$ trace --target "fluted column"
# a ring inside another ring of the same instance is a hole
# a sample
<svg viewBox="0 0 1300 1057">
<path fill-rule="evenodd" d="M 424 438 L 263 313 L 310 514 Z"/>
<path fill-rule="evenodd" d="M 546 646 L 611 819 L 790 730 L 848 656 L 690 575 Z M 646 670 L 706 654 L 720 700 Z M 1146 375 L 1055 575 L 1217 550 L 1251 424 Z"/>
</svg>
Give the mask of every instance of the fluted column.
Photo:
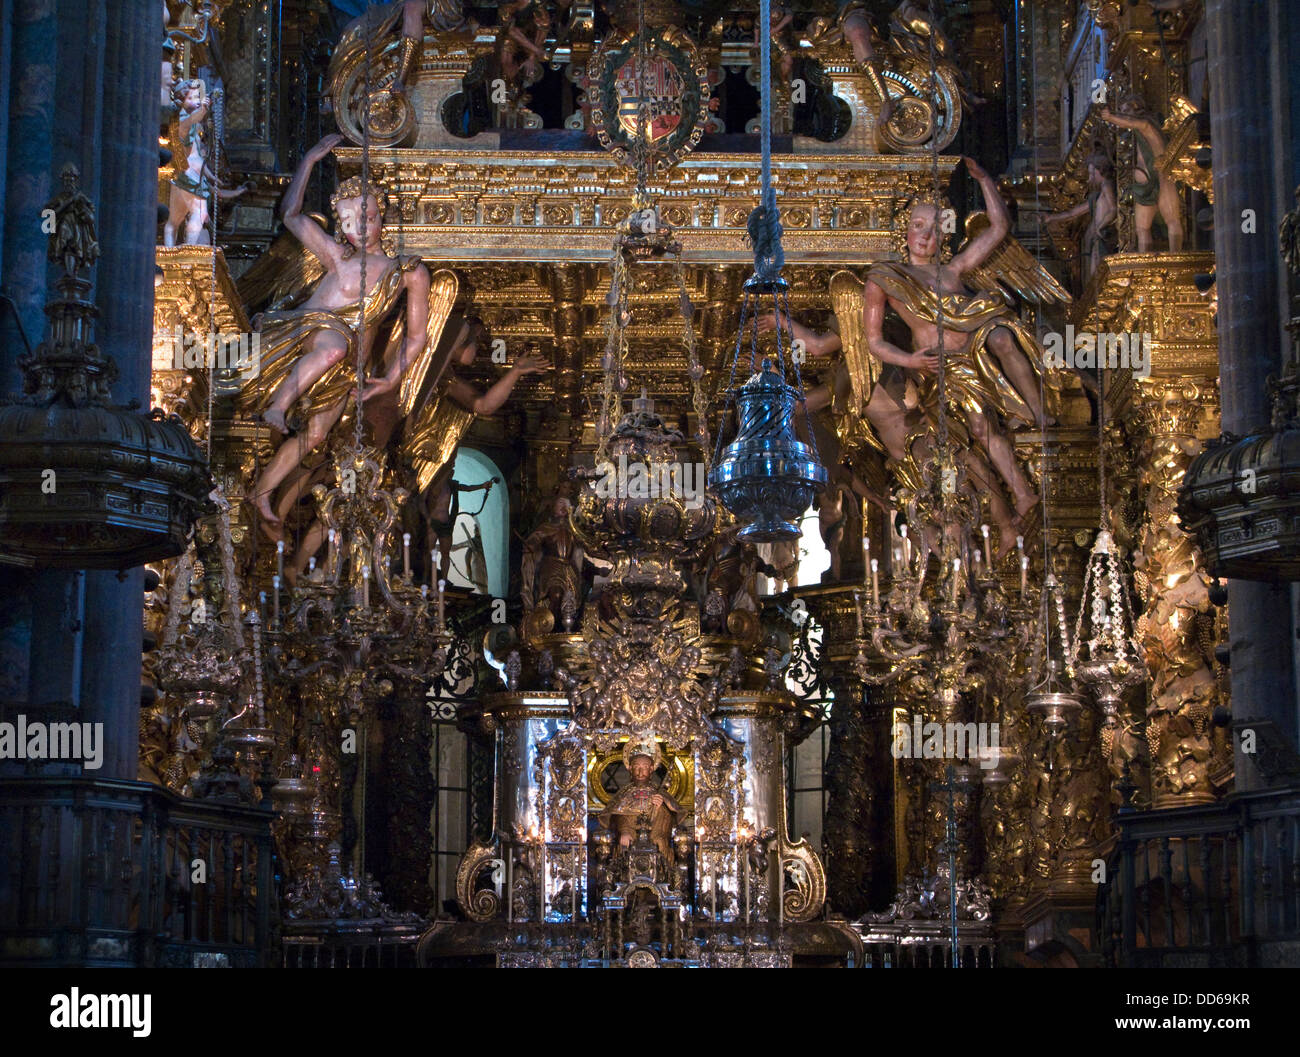
<svg viewBox="0 0 1300 1057">
<path fill-rule="evenodd" d="M 1296 175 L 1278 148 L 1293 140 L 1288 86 L 1300 86 L 1293 62 L 1296 20 L 1288 5 L 1262 4 L 1252 0 L 1206 0 L 1215 198 L 1215 237 L 1223 431 L 1244 434 L 1267 427 L 1271 416 L 1265 378 L 1279 371 L 1283 349 L 1281 279 L 1276 234 L 1282 204 Z M 1235 730 L 1245 729 L 1253 719 L 1271 720 L 1295 744 L 1297 736 L 1292 587 L 1234 580 L 1229 582 L 1229 629 L 1231 649 L 1231 691 Z M 1238 739 L 1235 786 L 1242 791 L 1263 784 L 1249 756 L 1241 753 Z"/>
</svg>

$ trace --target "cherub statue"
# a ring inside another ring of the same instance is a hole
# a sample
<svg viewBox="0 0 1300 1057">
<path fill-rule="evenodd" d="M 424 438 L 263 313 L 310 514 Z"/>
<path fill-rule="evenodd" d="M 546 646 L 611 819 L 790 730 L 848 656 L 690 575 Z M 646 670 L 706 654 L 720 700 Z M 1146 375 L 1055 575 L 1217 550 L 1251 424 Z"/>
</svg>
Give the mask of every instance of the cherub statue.
<svg viewBox="0 0 1300 1057">
<path fill-rule="evenodd" d="M 396 95 L 404 95 L 408 87 L 411 73 L 425 36 L 425 25 L 437 32 L 450 32 L 466 28 L 476 28 L 477 23 L 465 17 L 462 0 L 393 0 L 370 9 L 345 27 L 335 51 L 345 52 L 368 39 L 373 43 L 388 39 L 396 32 L 400 34 L 397 72 L 386 90 Z"/>
<path fill-rule="evenodd" d="M 1074 220 L 1084 216 L 1089 218 L 1082 239 L 1082 253 L 1086 266 L 1083 273 L 1084 280 L 1098 268 L 1103 257 L 1117 251 L 1116 219 L 1118 214 L 1113 165 L 1105 154 L 1095 153 L 1086 159 L 1089 192 L 1084 200 L 1071 208 L 1047 216 L 1044 221 L 1050 225 Z"/>
<path fill-rule="evenodd" d="M 647 837 L 665 858 L 670 868 L 674 865 L 672 833 L 674 823 L 681 815 L 681 808 L 671 796 L 654 781 L 655 772 L 663 763 L 662 753 L 654 736 L 633 735 L 624 746 L 623 759 L 632 781 L 614 796 L 599 817 L 600 823 L 616 835 L 620 848 L 627 848 Z"/>
<path fill-rule="evenodd" d="M 199 80 L 182 80 L 172 88 L 172 99 L 178 111 L 169 126 L 169 147 L 173 171 L 170 182 L 169 215 L 164 224 L 163 239 L 165 246 L 176 246 L 177 229 L 184 224 L 184 243 L 205 245 L 210 242 L 206 229 L 209 213 L 208 197 L 214 192 L 222 199 L 238 198 L 253 186 L 250 182 L 233 189 L 219 188 L 209 162 L 209 147 L 205 140 L 203 124 L 211 109 L 212 99 L 206 96 L 203 82 Z M 213 95 L 220 96 L 220 89 Z"/>
<path fill-rule="evenodd" d="M 581 601 L 583 572 L 586 565 L 583 546 L 576 536 L 569 522 L 571 501 L 565 494 L 557 494 L 552 499 L 549 519 L 525 539 L 521 564 L 521 597 L 526 625 L 543 635 L 564 621 L 566 608 L 574 614 Z M 541 611 L 541 621 L 534 620 L 533 613 Z M 546 621 L 545 614 L 552 618 Z"/>
<path fill-rule="evenodd" d="M 499 7 L 500 25 L 497 38 L 496 57 L 502 76 L 516 91 L 537 80 L 540 75 L 537 63 L 547 61 L 548 56 L 544 47 L 551 25 L 549 12 L 541 0 L 508 0 Z"/>
<path fill-rule="evenodd" d="M 1121 102 L 1116 113 L 1104 107 L 1099 116 L 1109 123 L 1134 132 L 1137 151 L 1132 177 L 1132 188 L 1139 253 L 1152 252 L 1152 225 L 1158 211 L 1166 227 L 1170 252 L 1179 252 L 1183 249 L 1184 232 L 1181 207 L 1176 182 L 1161 173 L 1159 163 L 1167 148 L 1167 142 L 1161 128 L 1137 95 L 1130 95 Z"/>
<path fill-rule="evenodd" d="M 339 186 L 331 200 L 339 228 L 332 238 L 316 220 L 302 213 L 302 203 L 313 168 L 343 139 L 338 134 L 328 136 L 307 152 L 290 185 L 283 207 L 285 225 L 315 260 L 314 267 L 303 269 L 304 277 L 318 281 L 305 303 L 297 309 L 262 313 L 257 324 L 260 336 L 260 372 L 244 380 L 240 396 L 243 409 L 257 413 L 275 430 L 288 434 L 290 413 L 303 410 L 303 429 L 282 443 L 254 486 L 251 498 L 269 535 L 282 538 L 282 522 L 270 502 L 281 484 L 326 437 L 341 417 L 355 389 L 358 357 L 369 375 L 361 399 L 368 400 L 395 389 L 413 367 L 419 367 L 414 382 L 422 381 L 455 292 L 455 277 L 441 272 L 438 286 L 432 286 L 428 270 L 418 257 L 392 258 L 382 248 L 382 191 L 353 177 Z M 404 293 L 407 310 L 395 324 L 392 318 Z M 392 337 L 383 344 L 375 340 L 381 326 L 387 326 Z M 363 303 L 366 327 L 360 331 Z M 361 290 L 363 266 L 367 289 Z"/>
</svg>

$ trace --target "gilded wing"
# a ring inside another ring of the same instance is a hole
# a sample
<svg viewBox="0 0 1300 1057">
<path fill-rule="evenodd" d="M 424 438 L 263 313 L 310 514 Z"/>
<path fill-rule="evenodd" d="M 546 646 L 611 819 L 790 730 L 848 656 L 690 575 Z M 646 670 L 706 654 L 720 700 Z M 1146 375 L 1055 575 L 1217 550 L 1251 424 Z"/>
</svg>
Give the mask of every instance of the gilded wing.
<svg viewBox="0 0 1300 1057">
<path fill-rule="evenodd" d="M 833 274 L 830 284 L 832 305 L 839 325 L 844 365 L 850 381 L 851 392 L 848 409 L 837 407 L 838 397 L 833 397 L 832 409 L 841 443 L 855 436 L 864 439 L 873 447 L 883 452 L 884 448 L 865 418 L 865 409 L 880 374 L 880 364 L 868 348 L 863 309 L 864 282 L 846 269 Z M 832 383 L 832 394 L 838 391 Z"/>
<path fill-rule="evenodd" d="M 236 281 L 236 289 L 250 316 L 263 311 L 274 311 L 287 307 L 325 275 L 325 265 L 290 232 L 285 231 L 278 236 L 267 249 Z M 329 230 L 325 218 L 318 214 L 310 214 L 324 229 Z"/>
<path fill-rule="evenodd" d="M 431 277 L 428 299 L 428 318 L 425 343 L 417 361 L 409 367 L 403 376 L 399 396 L 400 411 L 403 417 L 410 415 L 414 409 L 427 380 L 436 386 L 452 350 L 446 350 L 441 357 L 437 356 L 443 329 L 455 303 L 458 291 L 458 281 L 456 275 L 448 269 L 438 269 Z"/>
<path fill-rule="evenodd" d="M 842 269 L 833 275 L 829 286 L 833 310 L 839 325 L 844 360 L 849 376 L 857 408 L 865 408 L 880 373 L 880 365 L 868 349 L 863 310 L 864 282 L 851 272 Z"/>
<path fill-rule="evenodd" d="M 1009 233 L 981 265 L 966 272 L 962 279 L 975 290 L 1013 292 L 1031 303 L 1070 303 L 1073 299 L 1067 290 Z M 991 222 L 985 212 L 977 211 L 969 215 L 966 222 L 963 248 L 989 227 Z"/>
</svg>

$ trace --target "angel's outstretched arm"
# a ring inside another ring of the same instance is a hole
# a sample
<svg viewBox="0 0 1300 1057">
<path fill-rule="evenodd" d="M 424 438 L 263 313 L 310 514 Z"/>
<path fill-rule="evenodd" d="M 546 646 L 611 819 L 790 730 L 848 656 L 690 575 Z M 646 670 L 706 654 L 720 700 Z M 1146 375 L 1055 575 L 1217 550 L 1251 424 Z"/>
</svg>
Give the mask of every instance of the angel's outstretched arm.
<svg viewBox="0 0 1300 1057">
<path fill-rule="evenodd" d="M 996 249 L 1009 232 L 1011 226 L 1010 215 L 992 177 L 969 156 L 964 159 L 968 171 L 980 186 L 987 214 L 990 222 L 988 227 L 960 250 L 948 265 L 960 275 L 981 265 Z"/>
<path fill-rule="evenodd" d="M 301 211 L 311 173 L 318 162 L 327 156 L 343 139 L 342 135 L 334 134 L 324 138 L 305 154 L 295 173 L 283 203 L 283 219 L 286 227 L 330 270 L 338 263 L 341 253 L 340 247 L 316 221 Z"/>
</svg>

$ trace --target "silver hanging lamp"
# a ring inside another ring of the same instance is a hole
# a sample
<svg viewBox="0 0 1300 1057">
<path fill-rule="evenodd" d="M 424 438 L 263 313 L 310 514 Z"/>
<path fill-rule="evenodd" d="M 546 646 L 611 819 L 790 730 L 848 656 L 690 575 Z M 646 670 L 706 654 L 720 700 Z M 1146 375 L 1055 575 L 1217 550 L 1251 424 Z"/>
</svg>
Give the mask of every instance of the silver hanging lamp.
<svg viewBox="0 0 1300 1057">
<path fill-rule="evenodd" d="M 808 412 L 803 410 L 809 443 L 799 441 L 795 427 L 796 409 L 804 400 L 803 383 L 789 328 L 789 283 L 779 275 L 784 261 L 779 218 L 771 176 L 771 113 L 770 0 L 760 0 L 761 126 L 761 200 L 746 222 L 755 257 L 754 273 L 744 284 L 739 327 L 728 386 L 728 410 L 733 400 L 738 411 L 738 431 L 734 440 L 723 449 L 721 431 L 708 484 L 743 526 L 738 536 L 749 543 L 795 539 L 801 534 L 796 522 L 829 479 L 819 458 Z M 757 323 L 761 298 L 771 296 L 776 319 L 776 355 L 759 360 Z M 738 390 L 735 381 L 748 324 L 750 332 L 750 376 Z M 787 383 L 787 356 L 795 384 Z"/>
</svg>

